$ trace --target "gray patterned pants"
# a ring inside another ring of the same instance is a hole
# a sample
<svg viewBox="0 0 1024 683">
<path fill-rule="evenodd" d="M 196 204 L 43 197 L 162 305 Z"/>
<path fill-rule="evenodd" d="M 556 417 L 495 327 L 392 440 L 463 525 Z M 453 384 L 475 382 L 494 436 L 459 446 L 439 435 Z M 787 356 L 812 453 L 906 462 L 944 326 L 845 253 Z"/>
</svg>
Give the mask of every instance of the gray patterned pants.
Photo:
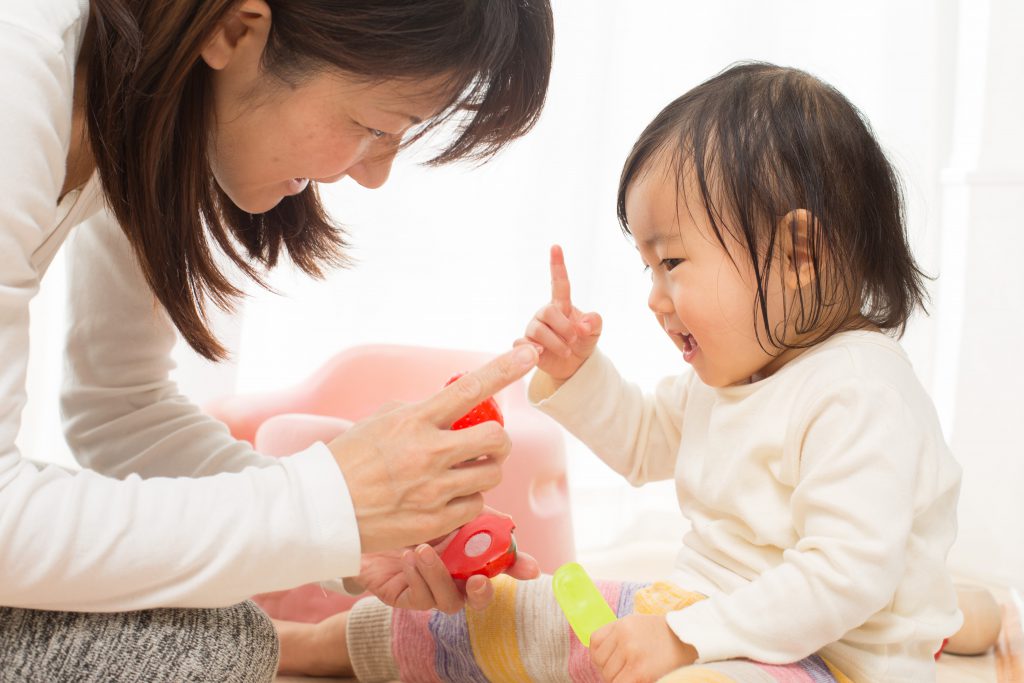
<svg viewBox="0 0 1024 683">
<path fill-rule="evenodd" d="M 261 683 L 273 681 L 279 654 L 276 632 L 270 620 L 254 603 L 246 602 L 231 607 L 216 609 L 160 609 L 120 613 L 87 613 L 42 611 L 0 607 L 0 683 L 81 683 L 136 682 L 156 683 L 201 682 Z"/>
</svg>

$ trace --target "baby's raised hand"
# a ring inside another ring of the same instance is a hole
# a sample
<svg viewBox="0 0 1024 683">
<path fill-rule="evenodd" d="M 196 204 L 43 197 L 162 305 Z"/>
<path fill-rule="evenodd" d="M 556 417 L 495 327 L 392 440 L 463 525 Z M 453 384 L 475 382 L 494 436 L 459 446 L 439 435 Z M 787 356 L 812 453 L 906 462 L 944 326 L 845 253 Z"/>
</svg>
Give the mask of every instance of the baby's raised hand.
<svg viewBox="0 0 1024 683">
<path fill-rule="evenodd" d="M 593 352 L 601 333 L 602 319 L 597 313 L 583 313 L 572 305 L 570 294 L 570 286 L 562 250 L 558 245 L 553 245 L 550 252 L 550 260 L 552 295 L 551 301 L 538 311 L 528 325 L 524 337 L 515 341 L 514 345 L 529 343 L 535 346 L 539 353 L 538 368 L 559 382 L 563 382 L 573 375 Z"/>
<path fill-rule="evenodd" d="M 634 614 L 622 618 L 594 632 L 590 640 L 590 659 L 607 683 L 652 683 L 667 674 L 681 667 L 692 664 L 697 659 L 697 652 L 693 647 L 681 641 L 671 629 L 663 615 L 644 615 Z"/>
</svg>

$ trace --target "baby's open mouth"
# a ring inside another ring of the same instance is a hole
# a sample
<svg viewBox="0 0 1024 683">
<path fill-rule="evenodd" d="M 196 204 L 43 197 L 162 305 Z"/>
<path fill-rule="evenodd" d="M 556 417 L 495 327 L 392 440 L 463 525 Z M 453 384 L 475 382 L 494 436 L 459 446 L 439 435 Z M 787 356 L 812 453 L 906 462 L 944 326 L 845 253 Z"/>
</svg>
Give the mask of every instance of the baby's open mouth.
<svg viewBox="0 0 1024 683">
<path fill-rule="evenodd" d="M 690 360 L 699 348 L 699 344 L 692 334 L 682 334 L 684 357 L 686 360 Z"/>
</svg>

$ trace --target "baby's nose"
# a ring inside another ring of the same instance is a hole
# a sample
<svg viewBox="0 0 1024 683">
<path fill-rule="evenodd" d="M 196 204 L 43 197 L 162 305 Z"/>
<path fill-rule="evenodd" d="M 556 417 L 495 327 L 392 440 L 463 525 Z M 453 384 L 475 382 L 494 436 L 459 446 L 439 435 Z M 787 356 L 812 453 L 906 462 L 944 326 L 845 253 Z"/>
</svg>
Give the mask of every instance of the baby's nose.
<svg viewBox="0 0 1024 683">
<path fill-rule="evenodd" d="M 648 305 L 651 311 L 662 321 L 665 316 L 672 311 L 672 305 L 669 298 L 659 291 L 659 287 L 652 287 L 648 300 Z"/>
</svg>

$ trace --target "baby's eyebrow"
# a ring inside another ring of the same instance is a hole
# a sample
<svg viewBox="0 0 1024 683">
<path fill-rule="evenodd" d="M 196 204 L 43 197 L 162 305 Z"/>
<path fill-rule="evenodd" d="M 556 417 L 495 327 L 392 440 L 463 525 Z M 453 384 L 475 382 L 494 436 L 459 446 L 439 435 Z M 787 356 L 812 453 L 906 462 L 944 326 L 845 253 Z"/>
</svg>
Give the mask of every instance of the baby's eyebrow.
<svg viewBox="0 0 1024 683">
<path fill-rule="evenodd" d="M 649 265 L 646 260 L 643 256 L 640 250 L 639 246 L 634 243 L 634 247 L 640 260 L 643 265 L 648 269 Z"/>
<path fill-rule="evenodd" d="M 669 241 L 678 235 L 665 230 L 655 229 L 655 233 L 641 241 L 642 246 L 647 247 L 651 247 Z"/>
</svg>

